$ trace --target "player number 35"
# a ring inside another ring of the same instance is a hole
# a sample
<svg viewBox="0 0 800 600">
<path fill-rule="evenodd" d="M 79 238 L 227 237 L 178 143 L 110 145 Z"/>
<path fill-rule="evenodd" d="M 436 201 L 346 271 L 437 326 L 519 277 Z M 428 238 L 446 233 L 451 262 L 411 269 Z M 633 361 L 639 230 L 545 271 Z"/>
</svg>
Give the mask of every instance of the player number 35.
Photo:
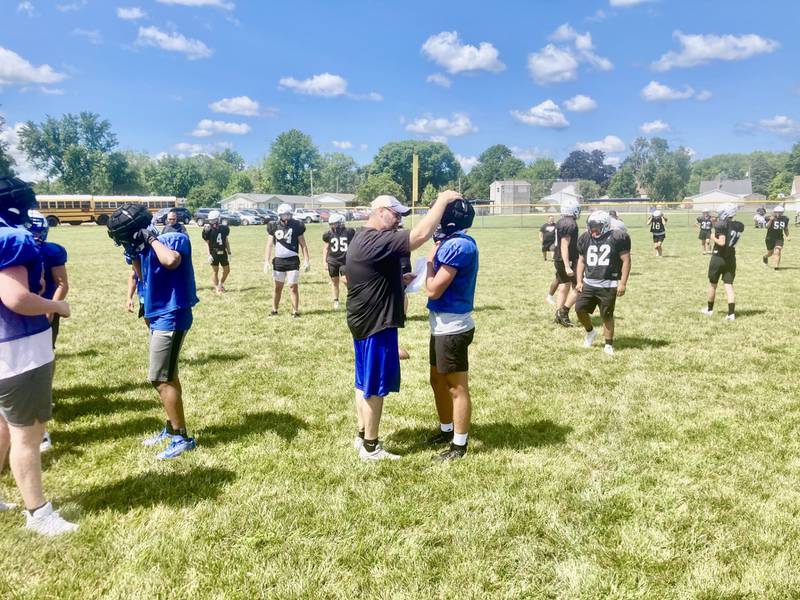
<svg viewBox="0 0 800 600">
<path fill-rule="evenodd" d="M 609 257 L 611 249 L 608 244 L 604 244 L 598 247 L 593 245 L 588 247 L 587 252 L 586 261 L 588 266 L 607 266 L 611 263 Z"/>
</svg>

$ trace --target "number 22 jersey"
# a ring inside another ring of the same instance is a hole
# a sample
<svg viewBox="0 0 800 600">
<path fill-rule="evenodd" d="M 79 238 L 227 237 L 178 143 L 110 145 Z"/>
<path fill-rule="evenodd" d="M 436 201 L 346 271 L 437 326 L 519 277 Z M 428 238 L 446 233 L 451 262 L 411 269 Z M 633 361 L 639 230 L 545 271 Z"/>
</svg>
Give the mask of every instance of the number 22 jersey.
<svg viewBox="0 0 800 600">
<path fill-rule="evenodd" d="M 625 232 L 620 230 L 610 230 L 597 237 L 593 237 L 590 232 L 583 233 L 578 241 L 578 254 L 584 258 L 584 283 L 593 287 L 612 288 L 616 287 L 621 276 L 622 266 L 621 254 L 630 252 L 631 242 L 629 235 Z"/>
<path fill-rule="evenodd" d="M 735 257 L 735 248 L 744 230 L 744 225 L 738 221 L 725 220 L 719 221 L 715 224 L 715 233 L 716 237 L 725 236 L 725 245 L 721 246 L 715 243 L 713 251 L 713 255 L 719 256 L 725 258 Z"/>
</svg>

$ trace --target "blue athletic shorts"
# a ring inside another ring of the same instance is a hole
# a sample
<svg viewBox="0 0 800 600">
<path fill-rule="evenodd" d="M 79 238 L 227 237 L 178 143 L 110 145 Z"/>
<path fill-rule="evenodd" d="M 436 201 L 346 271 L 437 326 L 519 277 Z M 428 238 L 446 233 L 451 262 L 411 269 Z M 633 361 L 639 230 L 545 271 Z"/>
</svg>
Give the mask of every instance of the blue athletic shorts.
<svg viewBox="0 0 800 600">
<path fill-rule="evenodd" d="M 401 379 L 400 372 L 400 362 L 398 348 L 398 332 L 396 328 L 388 328 L 361 340 L 354 340 L 355 362 L 355 388 L 363 392 L 365 397 L 374 396 L 384 397 L 393 392 L 399 392 Z"/>
</svg>

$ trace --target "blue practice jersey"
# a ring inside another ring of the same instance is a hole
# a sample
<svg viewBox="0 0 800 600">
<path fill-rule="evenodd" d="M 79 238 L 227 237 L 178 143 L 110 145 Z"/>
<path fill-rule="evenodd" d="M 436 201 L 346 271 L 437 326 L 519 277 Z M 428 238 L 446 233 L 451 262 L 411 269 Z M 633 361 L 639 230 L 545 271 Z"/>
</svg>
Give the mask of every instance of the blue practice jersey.
<svg viewBox="0 0 800 600">
<path fill-rule="evenodd" d="M 434 260 L 434 271 L 438 271 L 442 265 L 447 265 L 457 269 L 457 274 L 440 298 L 428 300 L 427 306 L 429 310 L 441 313 L 468 314 L 473 310 L 479 263 L 479 255 L 477 245 L 473 238 L 463 233 L 456 233 L 443 241 L 437 250 Z"/>
<path fill-rule="evenodd" d="M 53 277 L 52 268 L 63 266 L 67 263 L 67 250 L 62 246 L 52 242 L 43 242 L 40 247 L 43 262 L 45 286 L 42 296 L 48 299 L 52 299 L 57 288 L 57 285 Z"/>
</svg>

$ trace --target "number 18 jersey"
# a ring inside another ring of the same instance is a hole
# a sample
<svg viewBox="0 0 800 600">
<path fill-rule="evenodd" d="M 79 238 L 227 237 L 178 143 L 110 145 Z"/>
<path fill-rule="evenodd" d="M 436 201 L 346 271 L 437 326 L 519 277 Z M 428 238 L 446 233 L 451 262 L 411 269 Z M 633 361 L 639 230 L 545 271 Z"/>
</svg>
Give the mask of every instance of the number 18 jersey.
<svg viewBox="0 0 800 600">
<path fill-rule="evenodd" d="M 583 233 L 578 241 L 578 251 L 584 262 L 584 283 L 596 287 L 611 288 L 616 287 L 621 276 L 622 266 L 621 254 L 630 252 L 631 242 L 629 235 L 625 232 L 620 230 L 610 230 L 597 237 L 593 237 L 590 232 Z"/>
</svg>

